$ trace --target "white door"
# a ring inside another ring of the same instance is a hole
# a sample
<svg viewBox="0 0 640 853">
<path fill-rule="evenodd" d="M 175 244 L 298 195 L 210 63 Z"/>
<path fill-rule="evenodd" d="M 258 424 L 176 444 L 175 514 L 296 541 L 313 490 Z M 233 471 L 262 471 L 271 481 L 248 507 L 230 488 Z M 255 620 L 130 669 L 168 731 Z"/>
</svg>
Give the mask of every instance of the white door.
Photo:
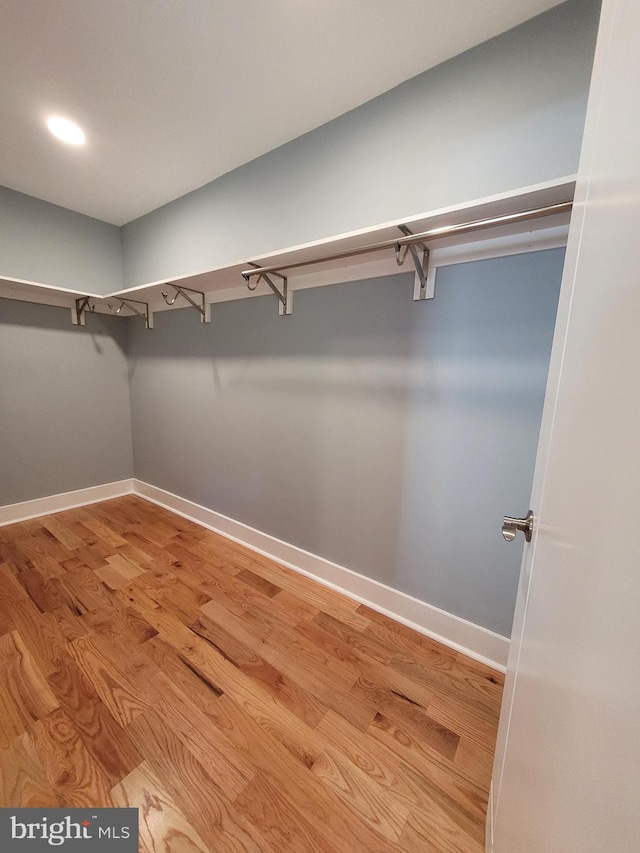
<svg viewBox="0 0 640 853">
<path fill-rule="evenodd" d="M 576 206 L 572 220 L 532 501 L 537 527 L 525 554 L 493 780 L 493 825 L 488 832 L 488 848 L 497 853 L 639 853 L 640 845 L 640 9 L 639 0 L 604 0 L 581 162 Z"/>
</svg>

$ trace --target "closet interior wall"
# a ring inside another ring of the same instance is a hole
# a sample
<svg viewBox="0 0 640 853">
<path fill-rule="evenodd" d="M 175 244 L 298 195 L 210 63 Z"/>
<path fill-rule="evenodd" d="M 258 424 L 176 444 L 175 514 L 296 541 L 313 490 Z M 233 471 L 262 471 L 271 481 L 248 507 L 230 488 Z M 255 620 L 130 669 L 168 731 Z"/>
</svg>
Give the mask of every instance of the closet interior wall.
<svg viewBox="0 0 640 853">
<path fill-rule="evenodd" d="M 103 315 L 90 315 L 84 328 L 70 326 L 69 310 L 2 298 L 0 307 L 0 507 L 130 478 L 133 470 L 127 351 L 127 324 L 118 319 Z"/>
<path fill-rule="evenodd" d="M 0 186 L 0 276 L 99 294 L 104 294 L 122 287 L 123 278 L 122 263 L 121 228 Z"/>
<path fill-rule="evenodd" d="M 270 297 L 214 304 L 211 323 L 203 325 L 192 308 L 157 314 L 155 330 L 147 331 L 140 319 L 89 315 L 86 328 L 70 327 L 67 310 L 2 299 L 0 306 L 0 431 L 3 447 L 0 506 L 135 477 L 508 637 L 521 555 L 521 543 L 505 546 L 499 533 L 502 514 L 527 510 L 564 250 L 550 250 L 441 268 L 436 298 L 422 304 L 412 301 L 413 276 L 408 274 L 297 292 L 294 316 L 278 317 Z"/>
<path fill-rule="evenodd" d="M 404 275 L 297 292 L 294 315 L 279 318 L 269 297 L 213 305 L 211 323 L 203 326 L 193 309 L 157 314 L 154 332 L 147 332 L 141 322 L 130 321 L 130 380 L 135 477 L 325 558 L 505 636 L 509 635 L 521 555 L 521 542 L 506 547 L 499 532 L 504 513 L 527 511 L 564 255 L 563 250 L 550 250 L 441 268 L 434 301 L 412 302 L 413 276 Z"/>
</svg>

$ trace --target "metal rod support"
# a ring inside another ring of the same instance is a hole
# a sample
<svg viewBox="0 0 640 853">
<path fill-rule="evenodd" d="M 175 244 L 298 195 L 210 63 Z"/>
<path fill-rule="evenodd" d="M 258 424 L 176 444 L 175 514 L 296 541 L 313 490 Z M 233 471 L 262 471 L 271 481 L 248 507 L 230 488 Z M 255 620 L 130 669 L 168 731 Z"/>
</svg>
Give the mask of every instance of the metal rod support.
<svg viewBox="0 0 640 853">
<path fill-rule="evenodd" d="M 74 325 L 85 326 L 86 312 L 95 313 L 95 304 L 92 305 L 90 301 L 90 297 L 86 296 L 87 297 L 82 297 L 75 300 L 75 306 L 72 310 L 72 320 Z"/>
<path fill-rule="evenodd" d="M 260 272 L 255 279 L 253 286 L 248 274 L 244 272 L 242 274 L 250 291 L 255 291 L 261 280 L 265 281 L 279 301 L 279 312 L 281 316 L 292 315 L 292 292 L 289 290 L 287 277 L 272 271 L 270 272 Z M 272 276 L 281 280 L 282 284 L 282 291 L 272 279 Z M 250 273 L 254 271 L 246 271 Z"/>
<path fill-rule="evenodd" d="M 401 246 L 396 243 L 396 263 L 401 267 L 404 263 L 407 253 L 410 253 L 415 268 L 414 289 L 414 301 L 421 301 L 434 298 L 435 294 L 435 270 L 429 275 L 429 263 L 430 251 L 424 243 L 411 243 Z M 399 229 L 404 236 L 409 237 L 414 236 L 408 227 L 400 224 Z M 420 250 L 423 257 L 418 256 Z"/>
<path fill-rule="evenodd" d="M 153 315 L 149 308 L 149 304 L 141 301 L 128 299 L 121 297 L 117 297 L 120 304 L 118 308 L 114 310 L 109 302 L 109 310 L 114 314 L 120 314 L 123 308 L 125 307 L 137 316 L 144 320 L 146 329 L 150 329 L 153 328 Z M 135 305 L 139 305 L 143 306 L 143 310 L 136 308 Z"/>
<path fill-rule="evenodd" d="M 311 259 L 254 268 L 242 271 L 242 275 L 248 283 L 252 277 L 295 269 L 331 261 L 392 249 L 399 251 L 402 247 L 424 243 L 429 240 L 435 240 L 499 226 L 524 222 L 556 214 L 567 213 L 571 211 L 573 203 L 569 201 L 518 212 L 431 229 L 420 233 L 387 240 L 332 254 Z"/>
<path fill-rule="evenodd" d="M 417 247 L 414 245 L 409 245 L 409 250 L 411 254 L 415 269 L 417 289 L 417 300 L 423 300 L 434 297 L 434 292 L 428 293 L 428 284 L 427 280 L 429 269 L 429 260 L 430 252 L 428 248 L 423 247 L 422 256 L 420 259 Z"/>
<path fill-rule="evenodd" d="M 171 284 L 175 291 L 173 299 L 169 300 L 167 292 L 162 291 L 162 296 L 166 304 L 172 306 L 178 297 L 181 296 L 187 301 L 200 313 L 201 322 L 206 323 L 210 322 L 209 306 L 205 303 L 205 295 L 203 292 L 172 283 Z M 196 294 L 199 298 L 199 302 L 195 301 L 190 295 L 190 293 Z"/>
</svg>

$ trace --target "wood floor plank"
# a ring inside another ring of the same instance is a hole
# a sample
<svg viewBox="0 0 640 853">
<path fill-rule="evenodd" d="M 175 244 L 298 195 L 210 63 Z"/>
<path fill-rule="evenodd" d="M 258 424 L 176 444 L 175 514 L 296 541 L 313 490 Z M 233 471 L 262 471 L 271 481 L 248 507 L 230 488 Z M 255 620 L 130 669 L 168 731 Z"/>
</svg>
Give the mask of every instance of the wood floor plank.
<svg viewBox="0 0 640 853">
<path fill-rule="evenodd" d="M 492 715 L 487 715 L 484 707 L 480 705 L 473 706 L 467 702 L 460 702 L 450 697 L 435 695 L 428 709 L 429 716 L 438 723 L 455 732 L 460 736 L 464 736 L 482 748 L 492 752 L 495 747 L 495 741 L 497 729 L 497 719 Z"/>
<path fill-rule="evenodd" d="M 258 586 L 240 581 L 241 572 L 236 575 L 222 573 L 201 584 L 201 588 L 209 594 L 216 601 L 223 595 L 225 607 L 230 599 L 236 605 L 232 611 L 242 616 L 249 608 L 254 607 L 260 609 L 266 607 L 271 617 L 286 626 L 290 627 L 300 622 L 300 614 L 296 608 L 290 608 L 281 604 L 280 597 L 283 593 L 277 593 L 273 596 L 267 596 Z M 297 599 L 298 604 L 307 604 L 298 599 Z M 256 575 L 259 580 L 263 580 Z"/>
<path fill-rule="evenodd" d="M 106 565 L 93 570 L 95 575 L 112 590 L 120 589 L 136 577 L 143 574 L 143 569 L 123 555 L 119 553 L 117 555 L 106 558 Z"/>
<path fill-rule="evenodd" d="M 94 759 L 83 742 L 67 714 L 59 708 L 33 725 L 31 731 L 35 751 L 44 768 L 51 786 L 67 807 L 86 807 L 90 806 L 111 807 L 110 784 L 102 768 Z"/>
<path fill-rule="evenodd" d="M 441 821 L 452 827 L 457 827 L 461 836 L 470 838 L 480 844 L 484 841 L 485 835 L 484 820 L 460 805 L 454 798 L 450 797 L 439 788 L 433 785 L 412 767 L 408 765 L 402 764 L 398 771 L 397 777 L 390 789 L 391 795 L 408 806 L 412 812 L 417 812 L 421 813 L 436 810 L 441 816 Z"/>
<path fill-rule="evenodd" d="M 390 691 L 397 696 L 421 707 L 426 710 L 433 699 L 433 690 L 426 680 L 410 678 L 403 673 L 372 659 L 314 623 L 303 623 L 296 626 L 296 631 L 321 648 L 330 656 L 341 662 L 359 677 Z"/>
<path fill-rule="evenodd" d="M 362 654 L 384 664 L 388 664 L 393 656 L 393 651 L 388 647 L 376 641 L 365 636 L 362 632 L 352 628 L 324 612 L 320 612 L 313 617 L 313 622 L 326 632 L 332 634 L 344 643 L 352 646 Z"/>
<path fill-rule="evenodd" d="M 0 638 L 11 632 L 14 628 L 13 622 L 8 614 L 4 609 L 0 608 Z"/>
<path fill-rule="evenodd" d="M 0 527 L 0 543 L 10 542 L 18 538 L 26 538 L 30 536 L 38 534 L 43 529 L 42 526 L 41 518 L 35 518 Z"/>
<path fill-rule="evenodd" d="M 169 610 L 173 612 L 187 623 L 198 618 L 202 606 L 210 601 L 210 597 L 200 589 L 195 589 L 184 583 L 179 578 L 174 583 L 165 585 L 159 590 L 148 593 L 152 598 Z"/>
<path fill-rule="evenodd" d="M 466 768 L 457 766 L 426 744 L 414 737 L 401 727 L 395 725 L 382 715 L 378 715 L 367 733 L 372 740 L 383 745 L 398 755 L 403 762 L 416 770 L 427 784 L 444 793 L 459 805 L 464 810 L 482 820 L 486 814 L 488 791 L 488 787 L 478 783 L 476 775 L 468 772 Z"/>
<path fill-rule="evenodd" d="M 216 569 L 218 574 L 227 573 L 226 568 L 227 564 L 222 560 L 216 557 L 211 558 L 199 556 L 196 552 L 195 546 L 190 550 L 180 538 L 181 537 L 177 537 L 166 546 L 165 550 L 173 557 L 175 567 L 187 571 L 199 578 L 202 583 L 206 582 L 212 578 L 212 569 Z M 238 570 L 233 568 L 233 574 Z"/>
<path fill-rule="evenodd" d="M 26 732 L 9 744 L 7 748 L 0 750 L 0 808 L 16 807 L 16 803 L 25 808 L 58 807 L 64 805 L 62 799 L 52 788 L 43 766 L 34 749 L 30 735 Z"/>
<path fill-rule="evenodd" d="M 482 846 L 492 758 L 503 685 L 503 675 L 271 560 L 141 498 L 129 495 L 0 529 L 0 806 L 141 805 L 141 853 L 268 853 L 292 851 L 392 853 L 479 853 Z"/>
<path fill-rule="evenodd" d="M 461 669 L 457 659 L 446 669 L 426 665 L 403 655 L 395 655 L 389 663 L 389 670 L 403 675 L 408 679 L 422 685 L 444 697 L 450 697 L 459 703 L 477 710 L 482 709 L 487 718 L 495 725 L 499 714 L 502 689 L 497 680 L 490 680 L 493 676 L 483 675 L 468 669 Z"/>
<path fill-rule="evenodd" d="M 339 853 L 342 849 L 340 844 L 336 847 L 320 834 L 262 773 L 258 773 L 254 779 L 236 801 L 236 806 L 270 844 L 271 849 L 278 851 L 289 851 L 289 853 Z"/>
<path fill-rule="evenodd" d="M 0 583 L 2 591 L 2 595 L 0 598 L 0 610 L 10 615 L 12 609 L 15 604 L 19 602 L 29 601 L 29 594 L 18 581 L 17 577 L 23 565 L 15 562 L 2 562 L 0 559 Z"/>
<path fill-rule="evenodd" d="M 156 712 L 150 711 L 133 722 L 127 729 L 144 755 L 146 761 L 163 782 L 169 793 L 212 851 L 267 851 L 271 849 L 261 836 L 245 818 L 245 809 L 232 805 L 228 794 L 192 755 Z M 240 797 L 250 788 L 253 782 L 249 782 Z"/>
<path fill-rule="evenodd" d="M 240 570 L 227 555 L 221 556 L 214 542 L 192 537 L 187 538 L 184 533 L 178 533 L 168 544 L 165 549 L 182 567 L 196 574 L 200 574 L 202 582 L 222 574 L 234 575 Z"/>
<path fill-rule="evenodd" d="M 448 815 L 435 805 L 428 810 L 417 810 L 411 812 L 398 844 L 399 849 L 411 853 L 424 853 L 424 851 L 433 851 L 433 853 L 483 853 L 485 845 L 460 830 L 459 826 L 452 821 Z"/>
<path fill-rule="evenodd" d="M 461 768 L 484 789 L 488 790 L 490 784 L 493 766 L 494 753 L 492 749 L 485 748 L 472 740 L 463 736 L 460 740 L 454 761 L 455 766 Z"/>
<path fill-rule="evenodd" d="M 89 530 L 93 532 L 108 546 L 112 548 L 118 548 L 118 546 L 126 544 L 127 540 L 98 518 L 92 518 L 87 512 L 87 518 L 82 522 Z"/>
<path fill-rule="evenodd" d="M 423 661 L 430 666 L 449 668 L 458 656 L 457 652 L 430 638 L 415 631 L 362 604 L 358 609 L 358 613 L 369 620 L 369 624 L 364 630 L 365 634 L 374 638 L 401 654 L 405 654 L 414 659 Z"/>
<path fill-rule="evenodd" d="M 334 711 L 329 711 L 325 717 L 318 726 L 318 732 L 324 736 L 325 740 L 336 748 L 358 768 L 378 783 L 389 788 L 395 781 L 402 762 L 402 758 L 381 742 L 375 740 L 367 733 L 363 733 Z"/>
<path fill-rule="evenodd" d="M 314 774 L 324 782 L 352 810 L 359 820 L 392 842 L 398 841 L 409 815 L 409 808 L 394 800 L 387 795 L 383 788 L 355 765 L 347 760 L 334 747 L 328 747 L 312 767 Z"/>
<path fill-rule="evenodd" d="M 29 729 L 32 724 L 55 710 L 59 704 L 18 632 L 14 631 L 0 638 L 0 748 L 6 747 L 16 738 Z"/>
<path fill-rule="evenodd" d="M 59 576 L 45 577 L 35 568 L 29 571 L 21 571 L 17 576 L 18 581 L 22 584 L 28 596 L 41 612 L 48 612 L 72 602 L 60 580 Z"/>
<path fill-rule="evenodd" d="M 405 696 L 383 687 L 363 676 L 359 678 L 351 692 L 376 710 L 375 719 L 381 713 L 410 732 L 415 737 L 449 759 L 453 759 L 459 742 L 459 735 L 431 715 L 429 710 L 413 702 Z"/>
<path fill-rule="evenodd" d="M 203 678 L 189 663 L 187 659 L 182 656 L 163 640 L 156 636 L 147 642 L 144 647 L 145 652 L 163 672 L 178 688 L 182 692 L 191 699 L 207 717 L 214 712 L 214 701 L 221 695 L 221 691 L 210 682 Z"/>
<path fill-rule="evenodd" d="M 192 631 L 209 642 L 244 674 L 259 681 L 286 707 L 306 723 L 313 727 L 317 725 L 327 712 L 327 707 L 285 674 L 248 647 L 242 644 L 236 636 L 230 633 L 204 614 L 188 626 Z"/>
<path fill-rule="evenodd" d="M 370 620 L 356 612 L 359 608 L 359 604 L 326 587 L 321 586 L 298 573 L 280 566 L 275 562 L 244 547 L 216 537 L 217 552 L 242 569 L 246 569 L 283 589 L 291 592 L 324 612 L 328 613 L 357 628 L 363 629 L 368 626 Z"/>
<path fill-rule="evenodd" d="M 82 611 L 72 604 L 65 604 L 59 607 L 54 608 L 51 612 L 67 642 L 72 642 L 82 636 L 85 636 L 89 631 L 88 627 L 81 621 Z"/>
<path fill-rule="evenodd" d="M 93 632 L 67 645 L 69 653 L 85 676 L 93 685 L 100 698 L 120 726 L 124 727 L 149 707 L 149 701 L 140 687 L 135 676 L 128 667 L 127 659 L 120 659 L 113 646 L 108 644 L 106 640 Z"/>
<path fill-rule="evenodd" d="M 66 574 L 61 578 L 61 582 L 73 598 L 74 602 L 85 612 L 100 608 L 113 606 L 113 594 L 89 566 L 76 556 L 61 562 Z"/>
<path fill-rule="evenodd" d="M 140 526 L 136 531 L 130 531 L 125 533 L 126 545 L 133 547 L 139 554 L 147 556 L 142 565 L 147 568 L 154 565 L 168 565 L 175 561 L 173 556 L 167 553 L 166 548 L 162 547 L 155 543 L 146 536 L 147 525 L 145 524 Z M 120 554 L 126 554 L 128 549 L 124 548 L 120 550 Z M 167 544 L 174 540 L 172 536 L 167 540 Z"/>
<path fill-rule="evenodd" d="M 154 853 L 167 853 L 171 851 L 178 853 L 210 853 L 209 849 L 199 834 L 166 791 L 161 782 L 152 770 L 148 763 L 144 762 L 113 789 L 112 798 L 115 806 L 139 809 L 139 829 L 141 842 L 145 849 Z"/>
<path fill-rule="evenodd" d="M 38 566 L 43 575 L 48 568 L 50 576 L 64 573 L 60 566 L 60 562 L 73 556 L 73 552 L 60 543 L 49 530 L 41 526 L 37 535 L 33 535 L 27 538 L 20 538 L 14 542 L 23 557 L 30 560 Z M 3 553 L 0 547 L 0 557 Z"/>
<path fill-rule="evenodd" d="M 80 619 L 83 625 L 89 630 L 100 634 L 110 639 L 134 645 L 140 645 L 158 634 L 157 630 L 151 625 L 132 607 L 100 608 L 86 613 Z"/>
<path fill-rule="evenodd" d="M 154 679 L 153 686 L 148 685 L 150 693 L 154 698 L 153 707 L 163 718 L 174 733 L 222 789 L 228 792 L 231 799 L 238 795 L 255 774 L 253 764 L 235 750 L 226 737 L 212 721 L 211 710 L 208 717 L 161 670 Z M 214 715 L 217 722 L 217 709 Z"/>
<path fill-rule="evenodd" d="M 38 667 L 43 674 L 47 675 L 54 671 L 60 658 L 64 654 L 66 639 L 55 618 L 51 613 L 41 613 L 31 600 L 15 602 L 11 610 L 11 619 L 16 629 L 35 660 Z"/>
<path fill-rule="evenodd" d="M 238 580 L 248 585 L 253 587 L 267 597 L 272 598 L 283 590 L 280 587 L 262 577 L 247 569 L 243 569 L 235 576 Z"/>
<path fill-rule="evenodd" d="M 357 818 L 353 811 L 307 768 L 302 765 L 250 716 L 243 713 L 228 696 L 222 696 L 218 704 L 219 725 L 240 752 L 253 762 L 256 766 L 305 817 L 331 845 L 334 839 L 339 838 L 345 850 L 366 850 L 370 853 L 390 853 L 394 848 L 388 840 Z"/>
<path fill-rule="evenodd" d="M 250 648 L 259 653 L 271 664 L 327 708 L 332 708 L 358 727 L 365 729 L 369 726 L 375 716 L 376 710 L 369 701 L 364 701 L 330 674 L 326 674 L 317 666 L 312 669 L 294 657 L 286 647 L 269 642 L 264 638 L 258 625 L 248 623 L 229 612 L 225 612 L 210 602 L 202 608 L 203 613 L 218 622 L 224 621 L 224 626 Z"/>
<path fill-rule="evenodd" d="M 292 712 L 258 681 L 248 676 L 237 668 L 234 664 L 210 645 L 176 620 L 172 620 L 161 609 L 149 613 L 148 617 L 159 630 L 160 637 L 168 641 L 201 678 L 205 679 L 221 693 L 227 693 L 266 730 L 279 740 L 297 759 L 307 766 L 313 763 L 322 747 L 315 737 L 312 729 Z"/>
<path fill-rule="evenodd" d="M 315 606 L 302 599 L 289 590 L 285 589 L 278 593 L 273 600 L 279 611 L 288 615 L 291 624 L 296 624 L 313 620 L 320 615 L 319 609 Z"/>
<path fill-rule="evenodd" d="M 67 654 L 62 661 L 58 670 L 49 676 L 47 680 L 57 700 L 73 723 L 86 748 L 112 785 L 117 783 L 143 760 L 125 730 L 120 726 L 109 712 L 92 684 L 85 676 L 72 658 Z"/>
<path fill-rule="evenodd" d="M 329 678 L 346 688 L 350 688 L 358 677 L 358 672 L 350 660 L 342 660 L 332 644 L 326 649 L 315 639 L 309 639 L 306 629 L 311 627 L 308 623 L 292 626 L 280 621 L 270 607 L 251 605 L 245 612 L 247 618 L 259 628 L 262 636 L 268 638 L 269 642 L 286 652 L 301 666 Z"/>
<path fill-rule="evenodd" d="M 73 533 L 65 522 L 65 514 L 61 513 L 44 517 L 41 524 L 66 548 L 71 551 L 83 545 L 83 540 Z"/>
</svg>

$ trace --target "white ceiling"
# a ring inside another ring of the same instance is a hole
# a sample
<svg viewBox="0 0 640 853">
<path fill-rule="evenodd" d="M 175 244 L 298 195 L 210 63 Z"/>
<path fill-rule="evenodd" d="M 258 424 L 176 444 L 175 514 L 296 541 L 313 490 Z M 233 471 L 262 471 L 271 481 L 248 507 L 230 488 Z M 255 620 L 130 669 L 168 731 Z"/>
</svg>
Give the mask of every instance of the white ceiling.
<svg viewBox="0 0 640 853">
<path fill-rule="evenodd" d="M 332 119 L 421 72 L 557 4 L 560 0 L 0 0 L 0 184 L 118 225 L 123 224 Z M 86 147 L 68 148 L 49 135 L 44 120 L 53 113 L 76 120 L 88 134 Z"/>
</svg>

